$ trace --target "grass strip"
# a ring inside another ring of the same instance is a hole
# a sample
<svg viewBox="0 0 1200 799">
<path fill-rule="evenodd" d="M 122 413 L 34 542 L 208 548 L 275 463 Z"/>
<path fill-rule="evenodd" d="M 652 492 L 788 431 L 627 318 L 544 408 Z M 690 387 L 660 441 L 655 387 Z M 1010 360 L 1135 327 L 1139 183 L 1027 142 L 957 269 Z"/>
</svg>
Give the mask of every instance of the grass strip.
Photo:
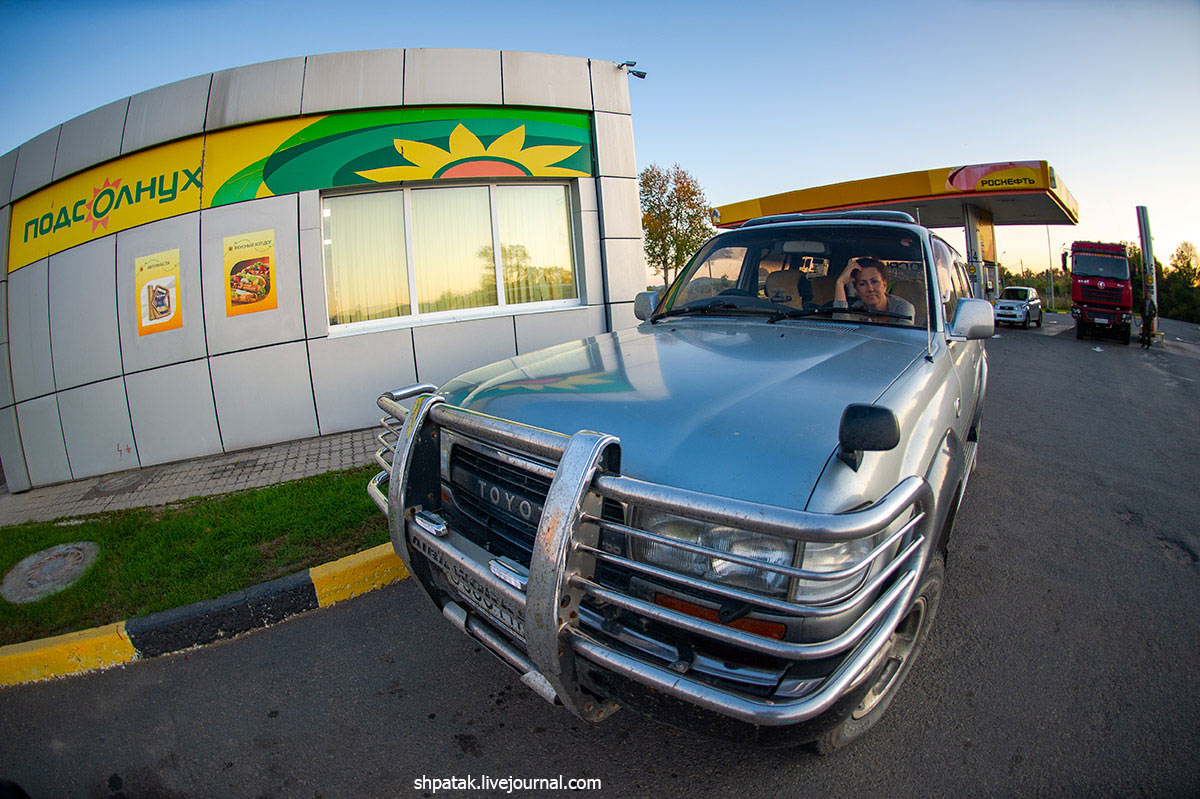
<svg viewBox="0 0 1200 799">
<path fill-rule="evenodd" d="M 70 588 L 32 603 L 17 605 L 0 599 L 0 646 L 107 624 L 215 597 L 302 570 L 388 541 L 386 519 L 366 495 L 365 483 L 379 468 L 372 466 L 320 475 L 238 493 L 186 500 L 165 506 L 106 512 L 66 523 L 42 522 L 0 527 L 0 576 L 28 555 L 58 544 L 89 540 L 99 545 L 99 557 L 82 579 Z"/>
</svg>

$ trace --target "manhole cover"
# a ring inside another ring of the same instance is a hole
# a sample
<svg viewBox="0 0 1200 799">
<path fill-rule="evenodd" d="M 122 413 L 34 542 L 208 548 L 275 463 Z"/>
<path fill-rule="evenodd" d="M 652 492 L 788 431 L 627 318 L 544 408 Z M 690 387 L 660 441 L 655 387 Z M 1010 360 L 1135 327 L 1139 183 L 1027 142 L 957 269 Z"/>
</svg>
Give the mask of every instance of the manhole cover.
<svg viewBox="0 0 1200 799">
<path fill-rule="evenodd" d="M 99 547 L 93 542 L 77 542 L 58 545 L 24 558 L 6 574 L 0 587 L 0 594 L 6 600 L 13 603 L 30 603 L 67 588 L 76 582 L 95 561 Z"/>
<path fill-rule="evenodd" d="M 111 496 L 131 492 L 147 482 L 154 474 L 155 470 L 143 470 L 122 473 L 103 479 L 85 492 L 82 499 L 92 499 L 104 496 Z"/>
</svg>

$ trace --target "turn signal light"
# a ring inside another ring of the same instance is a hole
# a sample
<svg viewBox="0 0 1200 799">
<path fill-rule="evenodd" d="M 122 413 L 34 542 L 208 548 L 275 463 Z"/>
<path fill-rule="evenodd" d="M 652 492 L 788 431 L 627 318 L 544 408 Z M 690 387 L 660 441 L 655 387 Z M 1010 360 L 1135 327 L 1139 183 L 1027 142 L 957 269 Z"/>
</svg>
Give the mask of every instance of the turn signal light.
<svg viewBox="0 0 1200 799">
<path fill-rule="evenodd" d="M 720 623 L 716 610 L 674 597 L 662 594 L 656 594 L 654 601 L 659 606 L 708 621 Z M 783 640 L 786 630 L 785 625 L 781 623 L 747 618 L 743 618 L 725 625 L 729 627 L 753 634 L 778 640 Z"/>
</svg>

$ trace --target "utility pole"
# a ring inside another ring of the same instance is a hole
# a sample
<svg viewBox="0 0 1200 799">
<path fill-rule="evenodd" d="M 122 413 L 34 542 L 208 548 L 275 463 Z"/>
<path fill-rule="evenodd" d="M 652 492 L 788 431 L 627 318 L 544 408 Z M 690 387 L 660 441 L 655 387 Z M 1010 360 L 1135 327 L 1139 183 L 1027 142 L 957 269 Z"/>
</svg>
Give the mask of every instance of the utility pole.
<svg viewBox="0 0 1200 799">
<path fill-rule="evenodd" d="M 1141 244 L 1144 275 L 1144 303 L 1151 300 L 1157 309 L 1156 269 L 1152 246 L 1152 239 L 1147 207 L 1138 205 L 1136 209 Z M 1157 312 L 1154 317 L 1149 319 L 1151 342 L 1157 331 Z"/>
</svg>

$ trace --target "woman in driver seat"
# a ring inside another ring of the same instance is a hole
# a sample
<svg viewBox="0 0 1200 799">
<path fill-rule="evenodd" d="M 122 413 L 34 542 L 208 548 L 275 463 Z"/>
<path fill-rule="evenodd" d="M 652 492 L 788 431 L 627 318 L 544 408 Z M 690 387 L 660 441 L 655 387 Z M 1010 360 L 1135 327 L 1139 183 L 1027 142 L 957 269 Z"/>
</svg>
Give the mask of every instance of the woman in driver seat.
<svg viewBox="0 0 1200 799">
<path fill-rule="evenodd" d="M 887 293 L 888 271 L 887 266 L 876 258 L 864 257 L 849 260 L 846 267 L 838 278 L 835 286 L 833 304 L 834 308 L 860 308 L 896 314 L 903 318 L 894 318 L 889 316 L 871 317 L 871 320 L 903 324 L 914 322 L 915 312 L 913 305 L 901 297 Z M 847 305 L 846 286 L 852 282 L 858 295 L 853 305 Z"/>
</svg>

